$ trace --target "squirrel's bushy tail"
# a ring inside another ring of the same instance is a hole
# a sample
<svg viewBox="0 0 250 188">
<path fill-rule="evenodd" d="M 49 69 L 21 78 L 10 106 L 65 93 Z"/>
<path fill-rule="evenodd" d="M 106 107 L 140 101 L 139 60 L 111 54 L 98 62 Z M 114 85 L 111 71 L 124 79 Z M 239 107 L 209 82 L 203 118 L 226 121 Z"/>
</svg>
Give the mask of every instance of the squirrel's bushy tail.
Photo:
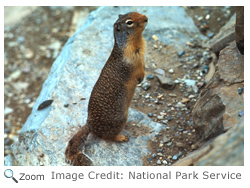
<svg viewBox="0 0 250 188">
<path fill-rule="evenodd" d="M 91 160 L 86 154 L 82 153 L 83 150 L 85 150 L 85 143 L 90 132 L 90 128 L 89 128 L 88 124 L 86 124 L 72 137 L 68 143 L 68 145 L 65 152 L 66 159 L 67 161 L 75 166 L 88 166 L 92 165 L 92 161 Z"/>
</svg>

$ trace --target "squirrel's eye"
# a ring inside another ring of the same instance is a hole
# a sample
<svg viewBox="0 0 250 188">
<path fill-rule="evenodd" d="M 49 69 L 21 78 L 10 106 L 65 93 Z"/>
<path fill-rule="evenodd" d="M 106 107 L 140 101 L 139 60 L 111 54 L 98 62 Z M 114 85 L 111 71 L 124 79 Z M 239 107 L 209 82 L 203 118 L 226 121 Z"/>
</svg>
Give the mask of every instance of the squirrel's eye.
<svg viewBox="0 0 250 188">
<path fill-rule="evenodd" d="M 129 26 L 127 27 L 131 27 L 133 25 L 133 21 L 129 19 L 129 21 L 128 19 L 125 23 Z"/>
</svg>

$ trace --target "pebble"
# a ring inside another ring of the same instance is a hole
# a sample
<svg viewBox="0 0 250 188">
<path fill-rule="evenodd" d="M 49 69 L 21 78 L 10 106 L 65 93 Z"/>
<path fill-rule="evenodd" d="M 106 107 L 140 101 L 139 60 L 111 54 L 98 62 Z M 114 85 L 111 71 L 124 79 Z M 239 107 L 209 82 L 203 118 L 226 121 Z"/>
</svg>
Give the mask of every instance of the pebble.
<svg viewBox="0 0 250 188">
<path fill-rule="evenodd" d="M 17 38 L 17 42 L 20 44 L 24 42 L 25 40 L 26 39 L 22 36 L 18 36 Z"/>
<path fill-rule="evenodd" d="M 18 45 L 16 41 L 10 41 L 12 42 L 8 42 L 8 47 L 12 48 Z"/>
<path fill-rule="evenodd" d="M 58 56 L 60 48 L 61 48 L 61 42 L 57 40 L 55 41 L 48 46 L 48 50 L 49 49 L 53 50 L 53 54 L 52 57 L 55 58 Z"/>
<path fill-rule="evenodd" d="M 169 93 L 169 96 L 172 97 L 177 97 L 177 95 L 175 94 Z"/>
<path fill-rule="evenodd" d="M 28 59 L 32 59 L 34 56 L 34 52 L 31 50 L 27 48 L 27 50 L 26 48 L 24 54 L 25 52 L 25 58 Z"/>
<path fill-rule="evenodd" d="M 164 136 L 162 140 L 164 143 L 170 142 L 171 140 L 171 138 Z"/>
<path fill-rule="evenodd" d="M 189 98 L 183 98 L 181 102 L 182 103 L 187 103 L 189 100 Z"/>
<path fill-rule="evenodd" d="M 153 117 L 153 114 L 151 113 L 148 114 L 149 117 Z"/>
<path fill-rule="evenodd" d="M 198 68 L 199 66 L 198 62 L 197 64 L 196 62 L 193 66 L 194 68 Z"/>
<path fill-rule="evenodd" d="M 29 109 L 30 108 L 33 108 L 34 104 L 35 106 L 35 101 L 34 101 L 28 104 Z"/>
<path fill-rule="evenodd" d="M 180 150 L 179 153 L 175 155 L 174 155 L 172 159 L 174 160 L 177 160 L 179 156 L 180 157 L 182 154 L 182 152 Z M 176 158 L 177 159 L 175 159 L 175 158 Z"/>
<path fill-rule="evenodd" d="M 4 33 L 4 37 L 10 39 L 12 39 L 14 36 L 14 34 L 12 33 Z"/>
<path fill-rule="evenodd" d="M 162 163 L 166 165 L 169 163 L 165 160 L 164 159 Z"/>
<path fill-rule="evenodd" d="M 22 71 L 20 70 L 16 70 L 15 72 L 11 73 L 10 78 L 11 80 L 15 80 L 21 76 Z"/>
<path fill-rule="evenodd" d="M 48 46 L 49 49 L 54 50 L 59 50 L 61 47 L 61 42 L 57 40 L 56 40 Z"/>
<path fill-rule="evenodd" d="M 165 89 L 172 89 L 170 90 L 174 89 L 175 85 L 175 82 L 170 78 L 164 77 L 166 76 L 157 75 L 158 81 L 161 87 Z"/>
<path fill-rule="evenodd" d="M 242 94 L 243 90 L 243 88 L 239 87 L 238 90 L 238 94 Z"/>
<path fill-rule="evenodd" d="M 157 68 L 159 69 L 154 70 L 154 72 L 165 77 L 165 71 L 163 69 Z"/>
<path fill-rule="evenodd" d="M 196 82 L 195 80 L 187 79 L 185 80 L 184 81 L 187 86 L 193 86 L 197 83 Z"/>
<path fill-rule="evenodd" d="M 162 149 L 157 149 L 158 154 L 159 153 L 162 153 Z"/>
<path fill-rule="evenodd" d="M 196 58 L 193 56 L 189 56 L 188 59 L 188 61 L 190 61 Z"/>
<path fill-rule="evenodd" d="M 189 95 L 188 98 L 190 99 L 195 98 L 195 95 Z"/>
<path fill-rule="evenodd" d="M 239 115 L 241 118 L 244 114 L 244 110 L 240 112 L 239 111 Z"/>
<path fill-rule="evenodd" d="M 167 119 L 169 121 L 172 119 L 171 116 L 168 116 Z"/>
<path fill-rule="evenodd" d="M 152 38 L 155 40 L 153 41 L 158 41 L 158 37 L 156 35 L 152 35 Z"/>
<path fill-rule="evenodd" d="M 152 93 L 148 93 L 145 95 L 145 99 L 149 99 L 151 94 Z"/>
<path fill-rule="evenodd" d="M 149 82 L 144 82 L 143 84 L 142 82 L 142 87 L 145 91 L 149 89 L 151 87 L 151 83 Z"/>
<path fill-rule="evenodd" d="M 178 159 L 178 155 L 174 155 L 172 159 L 173 160 L 177 160 Z"/>
<path fill-rule="evenodd" d="M 22 70 L 23 73 L 28 74 L 30 71 L 31 70 L 27 67 L 24 67 Z"/>
<path fill-rule="evenodd" d="M 157 164 L 160 165 L 161 165 L 161 161 L 159 160 L 157 160 Z"/>
<path fill-rule="evenodd" d="M 24 102 L 25 104 L 29 104 L 31 101 L 31 99 L 29 98 L 25 99 Z"/>
<path fill-rule="evenodd" d="M 205 82 L 198 82 L 197 85 L 198 88 L 202 88 L 205 84 Z"/>
<path fill-rule="evenodd" d="M 160 142 L 159 147 L 163 147 L 163 143 L 161 143 Z"/>
<path fill-rule="evenodd" d="M 156 154 L 159 156 L 163 156 L 163 154 L 159 152 L 159 153 Z"/>
<path fill-rule="evenodd" d="M 29 83 L 27 82 L 22 82 L 18 81 L 18 82 L 13 83 L 13 86 L 19 93 L 22 92 L 22 91 L 27 89 L 29 85 Z"/>
<path fill-rule="evenodd" d="M 178 51 L 177 54 L 179 57 L 183 56 L 185 53 L 185 51 Z"/>
<path fill-rule="evenodd" d="M 199 21 L 203 20 L 203 16 L 201 16 L 196 19 Z"/>
<path fill-rule="evenodd" d="M 161 104 L 163 103 L 158 100 L 159 99 L 154 100 L 153 98 L 155 104 Z"/>
<path fill-rule="evenodd" d="M 198 89 L 199 90 L 197 86 L 195 84 L 193 87 L 192 85 L 192 90 L 196 93 L 198 93 Z"/>
<path fill-rule="evenodd" d="M 162 99 L 164 95 L 163 94 L 159 94 L 157 97 L 157 99 Z"/>
<path fill-rule="evenodd" d="M 209 33 L 208 36 L 209 38 L 213 38 L 214 34 L 213 32 Z"/>
<path fill-rule="evenodd" d="M 172 74 L 174 73 L 174 69 L 169 69 L 169 71 L 168 72 Z"/>
<path fill-rule="evenodd" d="M 197 80 L 201 80 L 202 78 L 199 76 L 197 76 Z"/>
<path fill-rule="evenodd" d="M 159 115 L 158 114 L 157 119 L 162 120 L 163 118 L 163 116 Z"/>
<path fill-rule="evenodd" d="M 150 158 L 147 158 L 147 161 L 150 162 L 152 161 L 152 158 L 148 157 Z"/>
<path fill-rule="evenodd" d="M 209 70 L 209 66 L 208 65 L 204 65 L 202 68 L 202 73 L 206 74 L 206 72 L 207 74 Z"/>
<path fill-rule="evenodd" d="M 152 157 L 155 158 L 157 156 L 154 152 L 154 154 L 152 154 Z"/>
<path fill-rule="evenodd" d="M 172 145 L 172 142 L 170 142 L 165 145 L 170 146 Z"/>
<path fill-rule="evenodd" d="M 7 115 L 13 112 L 14 110 L 13 109 L 9 107 L 5 107 L 4 110 L 4 115 Z"/>
<path fill-rule="evenodd" d="M 186 105 L 181 102 L 179 102 L 174 106 L 177 108 L 182 108 L 186 106 Z"/>
<path fill-rule="evenodd" d="M 151 75 L 153 74 L 149 74 L 147 77 L 147 79 L 153 79 L 155 77 Z"/>
<path fill-rule="evenodd" d="M 197 150 L 197 145 L 192 144 L 191 147 L 191 149 L 195 150 L 196 148 Z"/>
<path fill-rule="evenodd" d="M 162 116 L 165 116 L 167 114 L 164 112 L 160 112 L 161 117 Z"/>
</svg>

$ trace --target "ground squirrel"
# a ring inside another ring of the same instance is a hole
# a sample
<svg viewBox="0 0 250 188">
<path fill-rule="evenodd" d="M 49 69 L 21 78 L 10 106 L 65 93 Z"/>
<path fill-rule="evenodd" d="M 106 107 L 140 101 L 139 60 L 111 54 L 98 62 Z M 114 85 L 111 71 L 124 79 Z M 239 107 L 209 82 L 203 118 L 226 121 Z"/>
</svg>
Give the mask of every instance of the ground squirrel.
<svg viewBox="0 0 250 188">
<path fill-rule="evenodd" d="M 145 68 L 144 59 L 145 49 L 146 45 L 142 35 L 143 30 L 147 24 L 148 18 L 144 15 L 134 12 L 119 16 L 118 20 L 114 24 L 114 46 L 110 56 L 105 65 L 92 91 L 88 106 L 88 118 L 86 123 L 70 140 L 65 152 L 66 160 L 75 166 L 92 165 L 92 161 L 82 152 L 85 148 L 85 142 L 90 132 L 99 137 L 120 142 L 125 142 L 130 139 L 126 136 L 120 134 L 125 127 L 128 117 L 128 109 L 132 100 L 137 84 L 142 82 Z"/>
</svg>

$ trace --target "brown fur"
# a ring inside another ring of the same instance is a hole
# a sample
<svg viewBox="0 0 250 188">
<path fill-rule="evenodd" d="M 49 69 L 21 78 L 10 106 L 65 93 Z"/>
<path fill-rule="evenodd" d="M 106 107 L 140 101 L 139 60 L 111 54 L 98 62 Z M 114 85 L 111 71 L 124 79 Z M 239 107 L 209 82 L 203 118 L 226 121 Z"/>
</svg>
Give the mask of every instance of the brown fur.
<svg viewBox="0 0 250 188">
<path fill-rule="evenodd" d="M 126 125 L 128 117 L 128 109 L 132 100 L 135 91 L 136 85 L 142 81 L 144 77 L 144 71 L 145 67 L 144 63 L 145 43 L 142 34 L 147 22 L 147 17 L 138 13 L 129 13 L 124 15 L 120 15 L 119 18 L 114 25 L 114 30 L 115 44 L 110 56 L 103 69 L 99 78 L 92 91 L 88 107 L 88 116 L 87 123 L 71 138 L 65 151 L 66 159 L 74 165 L 91 165 L 92 163 L 90 159 L 81 151 L 84 150 L 85 142 L 90 132 L 104 139 L 112 140 L 121 142 L 125 142 L 130 139 L 126 136 L 120 134 Z M 129 25 L 126 21 L 132 20 L 133 24 Z"/>
</svg>

